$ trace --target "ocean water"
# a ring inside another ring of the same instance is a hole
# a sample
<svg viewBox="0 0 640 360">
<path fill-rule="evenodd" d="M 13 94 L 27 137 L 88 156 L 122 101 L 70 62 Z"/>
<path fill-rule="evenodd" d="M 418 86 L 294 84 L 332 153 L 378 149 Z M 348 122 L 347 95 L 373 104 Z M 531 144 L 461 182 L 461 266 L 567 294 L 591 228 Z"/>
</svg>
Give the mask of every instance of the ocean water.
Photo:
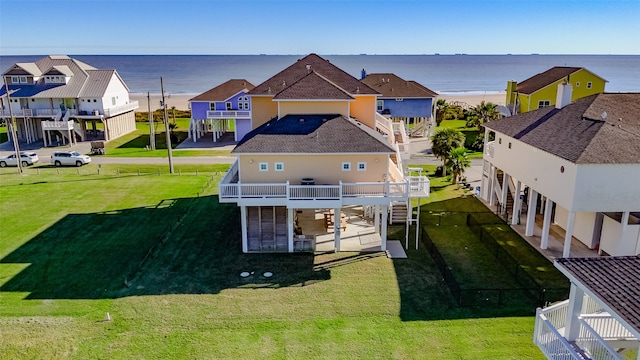
<svg viewBox="0 0 640 360">
<path fill-rule="evenodd" d="M 521 81 L 554 66 L 573 66 L 584 67 L 607 80 L 606 90 L 610 92 L 640 91 L 640 55 L 458 55 L 326 55 L 322 56 L 359 79 L 363 68 L 369 73 L 390 72 L 408 80 L 414 80 L 435 91 L 447 94 L 464 93 L 490 93 L 504 91 L 508 80 Z M 172 94 L 198 94 L 232 78 L 244 78 L 257 85 L 305 55 L 70 55 L 99 69 L 116 69 L 133 93 L 160 93 L 160 76 L 164 78 L 165 92 Z M 0 68 L 3 72 L 16 62 L 32 62 L 43 56 L 0 56 Z"/>
</svg>

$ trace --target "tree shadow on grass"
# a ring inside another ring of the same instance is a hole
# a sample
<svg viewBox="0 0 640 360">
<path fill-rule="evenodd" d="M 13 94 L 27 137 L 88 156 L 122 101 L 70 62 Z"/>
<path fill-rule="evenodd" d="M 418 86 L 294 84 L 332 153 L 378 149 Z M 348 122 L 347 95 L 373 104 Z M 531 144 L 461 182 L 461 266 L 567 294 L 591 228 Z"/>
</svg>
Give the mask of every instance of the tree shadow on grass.
<svg viewBox="0 0 640 360">
<path fill-rule="evenodd" d="M 29 265 L 2 285 L 0 291 L 13 292 L 29 292 L 28 299 L 89 299 L 112 298 L 139 295 L 185 294 L 215 294 L 226 288 L 245 287 L 282 287 L 307 284 L 330 279 L 330 270 L 314 268 L 313 254 L 242 254 L 238 207 L 234 204 L 219 204 L 217 196 L 199 198 L 166 200 L 154 206 L 98 213 L 68 215 L 2 259 L 0 263 L 24 263 Z M 251 276 L 243 279 L 240 275 L 242 271 L 254 272 Z M 266 271 L 273 272 L 273 277 L 262 276 Z"/>
</svg>

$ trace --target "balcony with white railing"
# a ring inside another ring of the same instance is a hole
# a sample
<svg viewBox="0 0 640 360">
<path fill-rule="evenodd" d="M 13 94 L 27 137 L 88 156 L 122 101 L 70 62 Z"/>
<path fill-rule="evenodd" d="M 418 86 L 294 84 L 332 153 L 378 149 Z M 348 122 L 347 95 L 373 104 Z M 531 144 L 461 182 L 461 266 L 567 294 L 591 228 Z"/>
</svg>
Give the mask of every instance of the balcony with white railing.
<svg viewBox="0 0 640 360">
<path fill-rule="evenodd" d="M 74 128 L 74 123 L 73 119 L 68 121 L 42 121 L 41 123 L 43 131 L 44 130 L 73 130 Z"/>
<path fill-rule="evenodd" d="M 207 119 L 226 119 L 247 118 L 251 118 L 251 112 L 247 110 L 208 110 L 207 113 Z"/>
<path fill-rule="evenodd" d="M 9 109 L 3 109 L 5 110 L 0 110 L 0 113 L 1 117 L 9 117 L 12 115 L 17 118 L 28 117 L 32 117 L 33 115 L 33 110 L 31 109 L 18 109 L 10 111 Z"/>
<path fill-rule="evenodd" d="M 615 318 L 603 310 L 599 304 L 585 294 L 581 310 L 581 315 L 577 318 L 578 326 L 578 334 L 574 341 L 566 340 L 567 332 L 569 299 L 543 309 L 538 309 L 536 315 L 534 342 L 549 359 L 590 359 L 607 360 L 622 359 L 615 348 L 638 348 L 638 341 L 628 329 Z"/>
<path fill-rule="evenodd" d="M 255 205 L 277 205 L 286 206 L 298 203 L 312 201 L 318 204 L 318 207 L 366 204 L 374 205 L 378 204 L 382 205 L 387 204 L 391 201 L 406 200 L 411 197 L 429 197 L 429 179 L 425 176 L 415 176 L 399 181 L 347 183 L 340 181 L 336 184 L 316 185 L 302 185 L 292 184 L 288 181 L 281 183 L 243 183 L 239 181 L 237 161 L 232 166 L 219 183 L 219 198 L 221 202 L 234 202 Z"/>
<path fill-rule="evenodd" d="M 60 118 L 62 114 L 61 110 L 59 109 L 35 109 L 35 115 L 39 117 L 47 117 Z"/>
<path fill-rule="evenodd" d="M 121 105 L 113 107 L 105 108 L 104 107 L 103 114 L 106 117 L 111 117 L 125 113 L 139 108 L 139 104 L 138 101 L 131 101 L 127 104 Z"/>
<path fill-rule="evenodd" d="M 494 156 L 495 141 L 490 141 L 492 142 L 487 142 L 484 149 L 484 155 L 489 157 L 491 158 L 495 157 Z"/>
</svg>

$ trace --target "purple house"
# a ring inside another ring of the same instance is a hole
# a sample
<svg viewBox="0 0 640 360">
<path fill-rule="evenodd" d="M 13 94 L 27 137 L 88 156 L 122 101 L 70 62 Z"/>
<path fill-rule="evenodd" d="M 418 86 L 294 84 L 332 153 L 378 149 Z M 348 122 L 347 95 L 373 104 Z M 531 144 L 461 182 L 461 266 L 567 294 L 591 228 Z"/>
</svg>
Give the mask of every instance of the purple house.
<svg viewBox="0 0 640 360">
<path fill-rule="evenodd" d="M 233 141 L 237 141 L 251 130 L 251 102 L 246 93 L 256 87 L 248 81 L 243 79 L 231 79 L 189 100 L 192 113 L 191 120 L 189 127 L 189 138 L 195 141 L 207 133 L 211 133 L 214 142 L 216 142 L 226 133 L 233 134 Z"/>
</svg>

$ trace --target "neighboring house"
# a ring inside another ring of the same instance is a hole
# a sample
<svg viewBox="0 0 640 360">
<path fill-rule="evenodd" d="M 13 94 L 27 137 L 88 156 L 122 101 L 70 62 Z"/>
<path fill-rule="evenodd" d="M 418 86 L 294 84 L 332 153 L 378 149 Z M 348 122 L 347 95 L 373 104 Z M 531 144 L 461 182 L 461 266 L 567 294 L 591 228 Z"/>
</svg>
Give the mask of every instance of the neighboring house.
<svg viewBox="0 0 640 360">
<path fill-rule="evenodd" d="M 435 101 L 437 97 L 437 93 L 414 81 L 408 81 L 403 79 L 392 73 L 383 73 L 367 74 L 363 68 L 361 82 L 373 89 L 381 94 L 376 103 L 376 110 L 377 112 L 394 120 L 401 120 L 406 122 L 406 124 L 413 123 L 412 133 L 423 135 L 427 130 L 433 116 Z"/>
<path fill-rule="evenodd" d="M 573 88 L 571 101 L 588 96 L 604 92 L 605 88 L 606 80 L 584 68 L 578 67 L 553 67 L 553 68 L 529 78 L 519 83 L 515 81 L 508 81 L 506 92 L 506 105 L 510 110 L 512 114 L 516 114 L 523 113 L 545 107 L 550 107 L 555 106 L 558 84 L 565 82 L 571 84 Z"/>
<path fill-rule="evenodd" d="M 189 138 L 195 141 L 205 133 L 211 132 L 214 143 L 226 132 L 232 132 L 234 141 L 238 141 L 251 130 L 251 113 L 250 102 L 246 92 L 256 87 L 248 81 L 243 79 L 232 79 L 209 90 L 189 100 L 192 113 L 189 129 Z"/>
<path fill-rule="evenodd" d="M 627 353 L 631 350 L 638 352 L 640 334 L 640 256 L 627 257 L 573 258 L 557 260 L 554 264 L 572 282 L 569 299 L 542 309 L 537 308 L 534 334 L 534 341 L 548 359 L 640 359 L 640 354 Z"/>
<path fill-rule="evenodd" d="M 522 189 L 528 187 L 525 236 L 533 236 L 536 211 L 544 211 L 540 248 L 547 249 L 551 221 L 565 230 L 563 257 L 569 257 L 572 236 L 590 248 L 611 255 L 635 255 L 640 253 L 640 93 L 603 93 L 579 99 L 571 103 L 571 85 L 560 84 L 556 106 L 541 109 L 487 123 L 485 138 L 494 137 L 494 141 L 485 144 L 484 162 L 481 195 L 492 207 L 499 204 L 513 215 L 512 223 L 516 224 L 520 216 Z M 513 207 L 508 207 L 509 198 L 513 198 Z"/>
<path fill-rule="evenodd" d="M 0 90 L 2 98 L 2 118 L 7 119 L 12 115 L 16 120 L 16 129 L 18 140 L 30 143 L 43 139 L 45 146 L 94 139 L 111 140 L 136 130 L 134 111 L 138 106 L 138 101 L 129 101 L 129 89 L 115 70 L 100 70 L 80 61 L 64 55 L 55 56 L 51 55 L 32 63 L 16 63 L 3 73 L 3 78 L 9 89 L 10 104 L 7 101 L 5 85 Z"/>
<path fill-rule="evenodd" d="M 320 250 L 320 246 L 337 251 L 346 249 L 347 242 L 357 243 L 358 251 L 385 251 L 387 244 L 386 234 L 388 220 L 411 221 L 410 197 L 427 197 L 430 189 L 427 177 L 410 177 L 404 175 L 402 160 L 407 154 L 403 124 L 394 124 L 376 112 L 377 92 L 319 56 L 311 53 L 248 92 L 251 104 L 253 130 L 243 138 L 232 152 L 238 159 L 219 183 L 219 198 L 221 202 L 236 202 L 241 210 L 242 252 Z M 358 216 L 350 217 L 357 210 Z"/>
</svg>

